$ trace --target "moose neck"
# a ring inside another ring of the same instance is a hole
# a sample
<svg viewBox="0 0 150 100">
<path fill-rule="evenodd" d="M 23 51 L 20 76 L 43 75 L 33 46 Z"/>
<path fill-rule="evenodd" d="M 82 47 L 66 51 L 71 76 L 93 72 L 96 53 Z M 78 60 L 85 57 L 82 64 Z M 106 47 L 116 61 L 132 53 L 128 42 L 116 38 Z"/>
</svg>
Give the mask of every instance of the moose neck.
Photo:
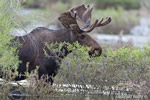
<svg viewBox="0 0 150 100">
<path fill-rule="evenodd" d="M 57 30 L 55 34 L 57 38 L 58 36 L 59 38 L 58 37 L 56 42 L 60 43 L 61 42 L 73 43 L 77 41 L 77 35 L 74 35 L 76 34 L 71 31 L 67 29 L 59 29 L 61 30 Z M 70 53 L 72 52 L 67 49 L 67 45 L 65 43 L 61 49 L 61 52 L 63 52 L 61 56 L 60 54 L 60 58 L 64 58 L 66 56 Z"/>
<path fill-rule="evenodd" d="M 65 29 L 53 30 L 42 27 L 41 27 L 34 29 L 31 33 L 20 38 L 29 38 L 26 40 L 31 39 L 35 42 L 44 44 L 45 42 L 52 43 L 56 43 L 56 42 L 58 43 L 63 42 L 72 43 L 76 41 L 77 40 L 77 36 L 69 30 L 64 28 Z"/>
<path fill-rule="evenodd" d="M 67 29 L 62 29 L 58 30 L 54 33 L 57 38 L 54 42 L 63 42 L 72 43 L 77 41 L 77 35 L 76 35 L 71 31 Z"/>
<path fill-rule="evenodd" d="M 36 30 L 31 32 L 30 36 L 32 37 L 32 41 L 33 41 L 41 47 L 38 47 L 42 49 L 41 50 L 43 50 L 42 48 L 45 46 L 45 43 L 51 43 L 49 44 L 54 43 L 62 43 L 64 42 L 69 43 L 73 43 L 77 41 L 77 35 L 71 31 L 67 29 L 63 28 L 65 29 L 53 30 L 52 30 L 45 28 L 41 27 L 43 28 L 40 28 L 36 29 L 39 31 L 36 31 Z M 62 51 L 63 51 L 61 55 L 59 55 L 61 59 L 62 58 L 63 58 L 68 55 L 71 51 L 68 51 L 67 47 L 68 46 L 64 44 L 64 45 L 61 50 Z"/>
</svg>

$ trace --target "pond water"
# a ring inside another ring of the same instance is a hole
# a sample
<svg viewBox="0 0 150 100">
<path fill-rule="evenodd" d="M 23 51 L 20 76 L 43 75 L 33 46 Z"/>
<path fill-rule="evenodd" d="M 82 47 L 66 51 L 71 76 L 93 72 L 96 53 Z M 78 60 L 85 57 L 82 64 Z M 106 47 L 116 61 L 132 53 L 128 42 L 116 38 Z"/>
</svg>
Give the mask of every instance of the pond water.
<svg viewBox="0 0 150 100">
<path fill-rule="evenodd" d="M 150 36 L 150 18 L 141 18 L 140 20 L 140 24 L 135 26 L 131 29 L 130 34 L 123 35 L 123 32 L 119 33 L 121 34 L 116 35 L 102 34 L 98 34 L 97 36 L 97 34 L 94 36 L 92 36 L 98 40 L 96 41 L 98 41 L 103 44 L 114 45 L 112 44 L 117 44 L 119 42 L 123 43 L 121 44 L 125 43 L 129 43 L 138 47 L 141 48 L 144 46 L 142 45 L 149 45 L 148 40 L 149 42 Z"/>
<path fill-rule="evenodd" d="M 140 20 L 140 24 L 136 26 L 131 29 L 131 34 L 135 35 L 139 35 L 144 36 L 142 35 L 146 36 L 150 36 L 150 18 L 141 18 Z"/>
<path fill-rule="evenodd" d="M 69 85 L 71 84 L 53 84 L 53 88 L 52 90 L 50 89 L 50 91 L 55 91 L 53 94 L 53 92 L 48 95 L 45 94 L 45 95 L 38 93 L 38 91 L 34 92 L 34 95 L 29 88 L 31 87 L 32 88 L 31 84 L 26 80 L 24 80 L 16 82 L 11 81 L 7 83 L 3 78 L 2 80 L 0 77 L 0 89 L 4 89 L 1 87 L 4 87 L 6 84 L 5 84 L 6 82 L 9 88 L 8 87 L 6 92 L 6 89 L 4 93 L 2 91 L 4 90 L 0 90 L 0 100 L 131 100 L 136 99 L 145 100 L 149 100 L 149 97 L 145 95 L 140 95 L 132 93 L 126 88 L 122 88 L 118 89 L 117 88 L 110 91 L 108 86 L 105 90 L 96 89 L 92 89 L 92 87 L 91 85 L 87 85 L 88 89 L 87 88 L 83 88 L 84 85 L 79 85 L 75 84 Z"/>
<path fill-rule="evenodd" d="M 54 95 L 55 96 L 51 95 L 44 95 L 36 94 L 32 95 L 30 94 L 22 93 L 19 91 L 14 91 L 16 92 L 6 94 L 4 95 L 0 95 L 0 100 L 134 100 L 132 99 L 137 100 L 149 100 L 149 97 L 145 95 L 138 95 L 124 94 L 120 94 L 118 95 L 114 94 L 108 95 L 110 94 L 105 95 L 107 94 L 100 94 L 96 93 L 98 94 L 90 93 L 62 93 L 61 95 L 61 92 L 58 96 Z M 109 93 L 109 91 L 105 91 L 105 93 Z"/>
<path fill-rule="evenodd" d="M 93 35 L 93 36 L 99 43 L 109 45 L 115 45 L 116 43 L 116 45 L 120 42 L 122 45 L 126 43 L 129 43 L 138 47 L 141 48 L 145 45 L 148 45 L 148 41 L 150 38 L 150 36 L 146 36 L 136 35 L 128 34 L 130 35 L 123 35 L 121 38 L 120 35 L 115 35 L 101 34 L 95 34 L 97 35 Z"/>
<path fill-rule="evenodd" d="M 138 99 L 142 100 L 146 100 L 147 99 L 140 95 L 139 96 L 137 95 L 138 96 L 132 95 L 113 96 L 99 95 L 101 94 L 97 95 L 82 94 L 67 94 L 67 95 L 55 97 L 56 96 L 52 97 L 54 96 L 50 96 L 46 97 L 48 96 L 42 97 L 27 97 L 29 96 L 25 97 L 24 96 L 20 97 L 16 97 L 18 96 L 12 97 L 8 97 L 0 100 L 134 100 L 132 99 L 137 100 L 135 99 L 140 100 Z M 148 98 L 147 100 L 149 100 Z"/>
<path fill-rule="evenodd" d="M 92 93 L 68 93 L 62 92 L 64 93 L 59 93 L 59 95 L 42 95 L 38 94 L 30 95 L 32 94 L 23 93 L 19 91 L 16 91 L 12 93 L 8 93 L 4 95 L 1 95 L 0 93 L 0 100 L 134 100 L 132 99 L 137 100 L 149 100 L 149 97 L 145 95 L 133 95 L 124 93 L 123 95 L 123 93 L 118 95 L 114 94 L 109 95 L 109 94 L 106 93 L 110 93 L 109 91 L 105 91 L 106 94 Z"/>
</svg>

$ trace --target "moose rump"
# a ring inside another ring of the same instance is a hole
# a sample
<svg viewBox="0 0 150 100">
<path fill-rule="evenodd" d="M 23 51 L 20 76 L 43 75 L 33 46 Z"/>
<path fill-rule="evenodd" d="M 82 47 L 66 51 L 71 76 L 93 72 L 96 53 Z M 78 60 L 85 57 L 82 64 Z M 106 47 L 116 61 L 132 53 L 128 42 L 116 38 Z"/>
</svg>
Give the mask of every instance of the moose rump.
<svg viewBox="0 0 150 100">
<path fill-rule="evenodd" d="M 18 71 L 20 75 L 14 79 L 17 80 L 21 80 L 26 78 L 25 73 L 26 71 L 31 72 L 31 71 L 36 69 L 36 65 L 37 66 L 39 67 L 38 72 L 39 79 L 48 75 L 49 77 L 46 82 L 54 83 L 53 82 L 52 76 L 53 78 L 57 73 L 57 71 L 59 67 L 58 58 L 45 56 L 43 49 L 47 47 L 45 47 L 45 42 L 50 43 L 60 43 L 62 42 L 73 43 L 77 41 L 82 45 L 88 46 L 92 48 L 89 52 L 89 55 L 93 55 L 96 50 L 98 52 L 96 56 L 100 56 L 102 52 L 102 49 L 100 45 L 95 40 L 90 37 L 87 33 L 91 32 L 95 27 L 99 27 L 104 26 L 110 23 L 111 22 L 111 18 L 109 17 L 104 21 L 103 17 L 101 20 L 96 20 L 92 25 L 91 22 L 91 14 L 93 7 L 90 8 L 88 4 L 87 8 L 85 5 L 80 5 L 76 7 L 68 11 L 61 14 L 58 18 L 65 28 L 57 30 L 53 30 L 42 27 L 37 28 L 27 35 L 21 37 L 17 37 L 16 36 L 15 41 L 19 41 L 22 45 L 19 49 L 19 58 L 22 62 L 20 63 L 17 71 Z M 64 54 L 60 57 L 63 58 L 71 51 L 68 51 L 65 47 L 65 54 Z M 48 54 L 48 55 L 55 56 L 50 50 L 46 49 Z M 78 23 L 80 22 L 81 24 Z"/>
</svg>

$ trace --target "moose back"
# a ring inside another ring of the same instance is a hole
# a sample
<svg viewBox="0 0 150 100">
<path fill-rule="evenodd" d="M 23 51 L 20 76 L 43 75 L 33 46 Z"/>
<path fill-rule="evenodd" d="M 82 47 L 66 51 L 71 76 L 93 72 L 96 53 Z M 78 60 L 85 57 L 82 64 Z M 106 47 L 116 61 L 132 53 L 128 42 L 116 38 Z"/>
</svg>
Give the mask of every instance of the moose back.
<svg viewBox="0 0 150 100">
<path fill-rule="evenodd" d="M 47 82 L 53 83 L 53 81 L 52 77 L 54 77 L 57 73 L 57 71 L 59 67 L 59 65 L 56 58 L 49 57 L 45 56 L 43 49 L 44 47 L 45 49 L 45 42 L 50 43 L 58 43 L 62 42 L 73 43 L 77 41 L 82 45 L 88 46 L 92 49 L 88 52 L 90 56 L 91 55 L 94 54 L 95 51 L 97 51 L 97 55 L 95 56 L 100 56 L 102 52 L 102 49 L 100 45 L 87 34 L 87 33 L 91 32 L 94 28 L 104 26 L 110 23 L 112 18 L 108 17 L 104 21 L 103 17 L 101 20 L 95 20 L 95 22 L 91 24 L 91 14 L 93 7 L 90 8 L 89 5 L 85 6 L 86 5 L 82 4 L 68 11 L 61 14 L 58 18 L 59 21 L 63 24 L 64 28 L 62 29 L 56 30 L 52 30 L 47 28 L 41 27 L 35 28 L 32 32 L 27 35 L 23 36 L 17 36 L 14 41 L 19 41 L 22 45 L 19 49 L 19 60 L 21 60 L 21 62 L 17 70 L 20 74 L 15 78 L 16 82 L 17 80 L 21 80 L 26 78 L 25 73 L 26 71 L 30 72 L 36 69 L 36 66 L 39 66 L 38 73 L 39 79 L 44 78 L 42 77 L 48 76 Z M 62 58 L 66 56 L 69 52 L 67 50 Z M 49 56 L 54 54 L 50 51 L 48 51 Z M 26 65 L 28 64 L 28 70 L 26 66 Z M 78 23 L 80 22 L 81 24 Z"/>
</svg>

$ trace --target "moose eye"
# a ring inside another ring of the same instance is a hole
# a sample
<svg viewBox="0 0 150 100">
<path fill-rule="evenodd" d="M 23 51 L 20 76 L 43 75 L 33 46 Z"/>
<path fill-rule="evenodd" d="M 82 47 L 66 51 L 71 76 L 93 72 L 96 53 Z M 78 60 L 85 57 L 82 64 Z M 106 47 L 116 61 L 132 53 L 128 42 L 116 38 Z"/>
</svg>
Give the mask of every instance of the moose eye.
<svg viewBox="0 0 150 100">
<path fill-rule="evenodd" d="M 81 35 L 80 38 L 83 39 L 85 38 L 85 35 Z"/>
</svg>

